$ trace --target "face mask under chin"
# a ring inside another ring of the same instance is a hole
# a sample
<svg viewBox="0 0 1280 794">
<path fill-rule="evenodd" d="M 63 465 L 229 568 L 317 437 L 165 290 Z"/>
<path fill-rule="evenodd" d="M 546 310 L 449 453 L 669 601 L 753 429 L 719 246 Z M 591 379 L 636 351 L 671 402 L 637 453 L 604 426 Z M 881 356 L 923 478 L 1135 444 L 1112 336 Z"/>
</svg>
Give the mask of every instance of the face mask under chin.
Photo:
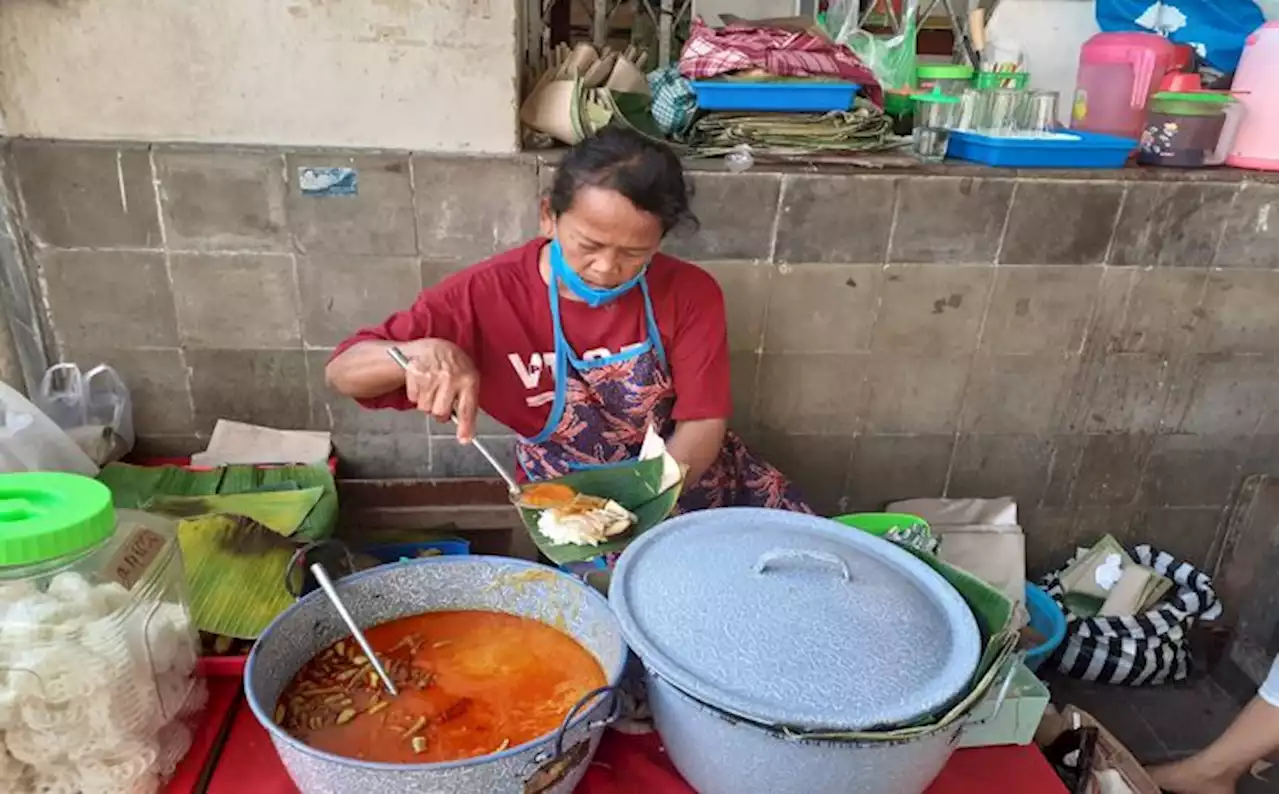
<svg viewBox="0 0 1280 794">
<path fill-rule="evenodd" d="M 603 288 L 594 286 L 585 281 L 566 261 L 561 243 L 557 237 L 552 240 L 550 254 L 551 269 L 556 278 L 567 286 L 572 293 L 592 308 L 603 306 L 620 298 L 640 284 L 644 277 L 647 264 L 631 279 L 613 288 Z"/>
</svg>

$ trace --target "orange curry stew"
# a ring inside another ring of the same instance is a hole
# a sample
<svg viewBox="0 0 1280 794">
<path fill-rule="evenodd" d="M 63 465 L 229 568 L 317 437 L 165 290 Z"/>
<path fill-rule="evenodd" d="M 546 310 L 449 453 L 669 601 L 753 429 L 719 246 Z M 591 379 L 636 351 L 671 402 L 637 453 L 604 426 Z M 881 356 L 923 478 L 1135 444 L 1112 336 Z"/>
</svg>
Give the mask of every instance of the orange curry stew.
<svg viewBox="0 0 1280 794">
<path fill-rule="evenodd" d="M 368 629 L 366 635 L 396 685 L 400 695 L 389 697 L 358 645 L 348 638 L 327 648 L 303 666 L 283 692 L 274 712 L 275 721 L 292 735 L 311 746 L 330 753 L 370 761 L 396 763 L 443 762 L 485 755 L 521 744 L 554 731 L 571 708 L 584 695 L 606 683 L 602 669 L 592 654 L 565 633 L 534 620 L 503 613 L 475 611 L 430 612 L 399 619 Z"/>
</svg>

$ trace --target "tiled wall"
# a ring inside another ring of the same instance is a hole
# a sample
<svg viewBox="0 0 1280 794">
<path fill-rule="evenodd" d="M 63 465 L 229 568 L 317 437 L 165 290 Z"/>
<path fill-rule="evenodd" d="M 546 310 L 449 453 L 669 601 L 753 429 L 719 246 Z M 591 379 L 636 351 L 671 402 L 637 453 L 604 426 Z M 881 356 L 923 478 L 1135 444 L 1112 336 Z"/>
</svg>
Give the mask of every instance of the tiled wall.
<svg viewBox="0 0 1280 794">
<path fill-rule="evenodd" d="M 1222 172 L 1185 181 L 1167 173 L 1041 174 L 951 169 L 941 173 L 799 173 L 756 169 L 743 174 L 694 173 L 700 233 L 670 240 L 669 250 L 703 264 L 719 278 L 728 299 L 738 429 L 804 486 L 819 509 L 834 511 L 876 507 L 892 497 L 1014 494 L 1022 506 L 1033 568 L 1055 562 L 1072 544 L 1109 531 L 1126 540 L 1147 539 L 1202 562 L 1211 558 L 1229 501 L 1244 473 L 1277 471 L 1277 187 L 1273 179 Z M 331 429 L 350 473 L 372 476 L 453 476 L 485 472 L 475 455 L 413 416 L 363 412 L 325 392 L 322 369 L 330 348 L 352 329 L 409 303 L 419 287 L 534 232 L 537 194 L 554 167 L 531 158 L 445 158 L 426 155 L 98 147 L 64 143 L 12 142 L 8 152 L 9 181 L 20 202 L 33 292 L 47 314 L 49 346 L 67 358 L 115 363 L 134 386 L 144 447 L 157 452 L 190 452 L 221 416 L 281 426 Z M 353 165 L 359 170 L 359 196 L 314 198 L 298 195 L 297 168 L 304 165 Z M 489 423 L 483 432 L 500 438 L 506 431 Z"/>
</svg>

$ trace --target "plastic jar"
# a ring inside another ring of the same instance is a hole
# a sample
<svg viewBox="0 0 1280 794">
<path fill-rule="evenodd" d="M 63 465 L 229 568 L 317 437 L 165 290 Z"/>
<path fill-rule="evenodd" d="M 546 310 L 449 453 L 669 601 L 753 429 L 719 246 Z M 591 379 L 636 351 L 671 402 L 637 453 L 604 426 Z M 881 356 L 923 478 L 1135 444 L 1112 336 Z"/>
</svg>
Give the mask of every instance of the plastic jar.
<svg viewBox="0 0 1280 794">
<path fill-rule="evenodd" d="M 1243 109 L 1227 93 L 1206 91 L 1169 91 L 1156 93 L 1150 103 L 1137 157 L 1139 164 L 1196 168 L 1223 165 L 1233 144 Z"/>
<path fill-rule="evenodd" d="M 947 95 L 957 96 L 962 93 L 964 89 L 969 87 L 974 73 L 972 66 L 965 64 L 922 63 L 917 65 L 916 71 L 917 81 L 920 89 L 927 91 L 936 89 Z"/>
<path fill-rule="evenodd" d="M 195 673 L 199 638 L 190 616 L 174 521 L 137 511 L 113 509 L 110 490 L 96 480 L 71 474 L 21 473 L 0 475 L 0 791 L 81 794 L 146 794 L 158 791 L 192 744 L 189 720 L 204 704 L 207 692 Z"/>
</svg>

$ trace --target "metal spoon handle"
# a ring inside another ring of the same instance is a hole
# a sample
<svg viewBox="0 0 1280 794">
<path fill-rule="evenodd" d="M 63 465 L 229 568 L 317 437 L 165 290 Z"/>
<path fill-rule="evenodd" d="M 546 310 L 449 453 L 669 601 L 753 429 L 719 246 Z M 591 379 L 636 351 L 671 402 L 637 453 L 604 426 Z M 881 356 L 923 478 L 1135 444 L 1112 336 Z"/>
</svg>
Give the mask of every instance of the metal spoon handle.
<svg viewBox="0 0 1280 794">
<path fill-rule="evenodd" d="M 321 563 L 315 563 L 310 566 L 310 570 L 320 587 L 324 592 L 362 650 L 389 693 L 393 696 L 397 696 L 398 692 L 390 677 L 385 670 L 363 633 L 350 614 Z"/>
<path fill-rule="evenodd" d="M 521 492 L 520 487 L 512 475 L 485 446 L 474 437 L 470 443 L 486 460 L 505 483 L 510 494 L 514 497 L 518 497 Z M 388 348 L 388 355 L 399 365 L 407 371 L 410 366 L 410 361 L 400 349 L 394 345 Z"/>
</svg>

